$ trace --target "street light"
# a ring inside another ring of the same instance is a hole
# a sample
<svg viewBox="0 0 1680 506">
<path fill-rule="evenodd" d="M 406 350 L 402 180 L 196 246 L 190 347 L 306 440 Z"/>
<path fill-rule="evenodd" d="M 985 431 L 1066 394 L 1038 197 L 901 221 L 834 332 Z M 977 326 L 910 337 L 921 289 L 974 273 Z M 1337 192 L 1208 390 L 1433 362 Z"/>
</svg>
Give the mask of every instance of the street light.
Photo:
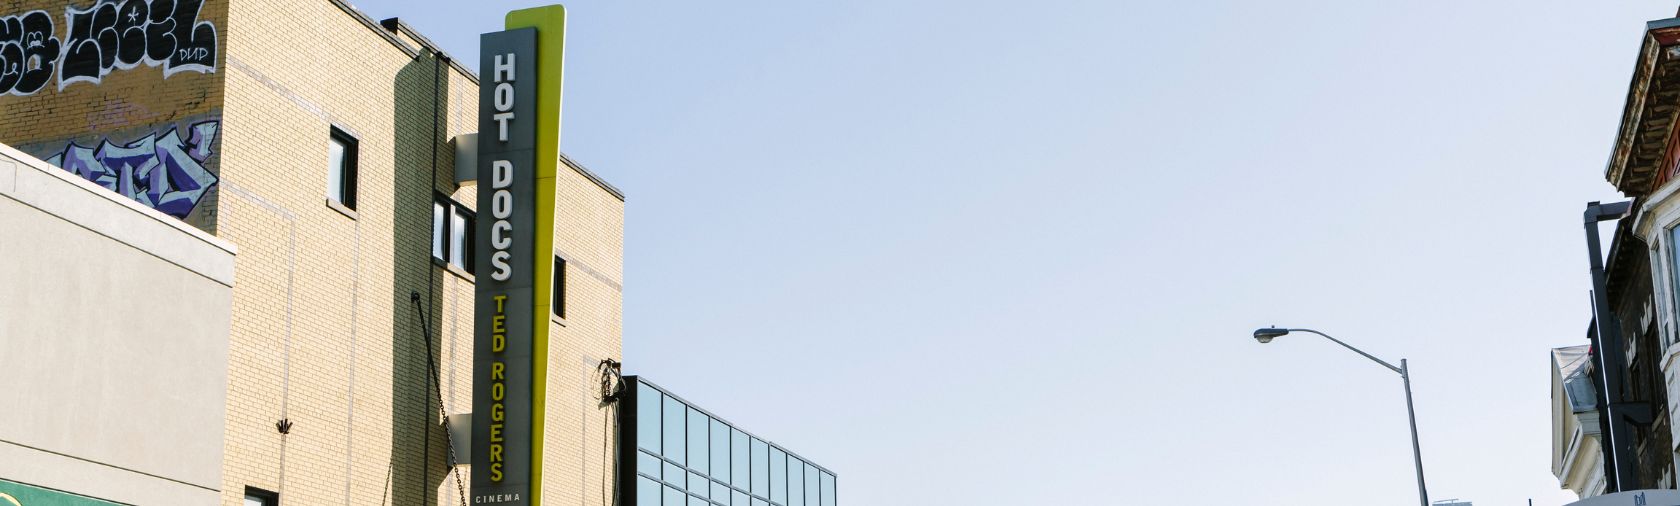
<svg viewBox="0 0 1680 506">
<path fill-rule="evenodd" d="M 1319 335 L 1377 363 L 1397 373 L 1402 377 L 1405 391 L 1419 495 L 1421 506 L 1430 506 L 1426 490 L 1420 452 L 1410 384 L 1409 372 L 1406 359 L 1401 359 L 1398 367 L 1369 354 L 1331 336 L 1315 330 L 1301 328 L 1289 329 L 1271 327 L 1254 330 L 1253 337 L 1262 344 L 1269 343 L 1276 338 L 1294 332 L 1306 332 Z"/>
</svg>

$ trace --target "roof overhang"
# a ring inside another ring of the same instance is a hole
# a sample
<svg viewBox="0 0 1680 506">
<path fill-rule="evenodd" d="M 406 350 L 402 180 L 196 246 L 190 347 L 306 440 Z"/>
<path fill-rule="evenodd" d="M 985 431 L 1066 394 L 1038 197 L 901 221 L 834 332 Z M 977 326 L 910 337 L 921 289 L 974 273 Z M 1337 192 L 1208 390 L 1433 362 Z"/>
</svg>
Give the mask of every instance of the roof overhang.
<svg viewBox="0 0 1680 506">
<path fill-rule="evenodd" d="M 1637 197 L 1649 193 L 1654 186 L 1666 177 L 1665 171 L 1671 169 L 1672 126 L 1680 109 L 1680 17 L 1649 22 L 1642 41 L 1612 153 L 1606 169 L 1606 179 L 1624 194 Z"/>
</svg>

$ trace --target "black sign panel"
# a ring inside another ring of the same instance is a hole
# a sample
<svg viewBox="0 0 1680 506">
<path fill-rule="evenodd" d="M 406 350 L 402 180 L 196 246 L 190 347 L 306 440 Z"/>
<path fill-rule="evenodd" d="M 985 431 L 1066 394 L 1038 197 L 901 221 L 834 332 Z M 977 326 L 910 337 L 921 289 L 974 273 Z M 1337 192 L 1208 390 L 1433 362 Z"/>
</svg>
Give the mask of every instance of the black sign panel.
<svg viewBox="0 0 1680 506">
<path fill-rule="evenodd" d="M 485 34 L 481 37 L 477 216 L 475 233 L 476 269 L 471 504 L 522 505 L 531 503 L 533 433 L 533 344 L 536 228 L 535 189 L 536 29 L 528 28 Z"/>
</svg>

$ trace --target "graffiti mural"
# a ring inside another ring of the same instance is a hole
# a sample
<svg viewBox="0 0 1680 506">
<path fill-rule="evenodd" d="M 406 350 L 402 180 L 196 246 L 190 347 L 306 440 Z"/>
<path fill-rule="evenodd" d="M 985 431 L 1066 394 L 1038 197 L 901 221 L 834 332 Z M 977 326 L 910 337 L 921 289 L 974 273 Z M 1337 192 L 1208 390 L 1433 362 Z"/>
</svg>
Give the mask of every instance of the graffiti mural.
<svg viewBox="0 0 1680 506">
<path fill-rule="evenodd" d="M 69 20 L 68 38 L 59 72 L 59 90 L 74 82 L 96 82 L 115 69 L 131 69 L 141 64 L 163 67 L 165 77 L 181 71 L 213 72 L 217 54 L 217 33 L 214 24 L 197 19 L 205 0 L 127 0 L 120 2 L 101 3 L 84 10 L 69 8 L 66 16 Z"/>
<path fill-rule="evenodd" d="M 0 16 L 0 94 L 30 95 L 45 87 L 53 76 L 55 67 L 61 55 L 61 42 L 55 34 L 53 17 L 44 11 L 34 11 L 12 16 Z"/>
<path fill-rule="evenodd" d="M 87 8 L 68 7 L 64 15 L 68 25 L 62 37 L 56 29 L 54 17 L 44 10 L 0 17 L 0 95 L 31 95 L 44 88 L 53 76 L 57 77 L 59 91 L 76 82 L 98 83 L 112 71 L 133 69 L 141 65 L 162 68 L 165 77 L 184 71 L 215 73 L 218 54 L 218 32 L 213 22 L 198 20 L 205 0 L 102 0 Z"/>
<path fill-rule="evenodd" d="M 212 153 L 211 148 L 219 132 L 220 121 L 211 120 L 190 125 L 184 139 L 179 128 L 173 128 L 162 134 L 148 135 L 124 144 L 113 143 L 110 139 L 103 140 L 95 147 L 84 147 L 73 142 L 46 160 L 50 163 L 157 210 L 179 218 L 188 216 L 219 178 L 205 167 L 205 163 Z"/>
</svg>

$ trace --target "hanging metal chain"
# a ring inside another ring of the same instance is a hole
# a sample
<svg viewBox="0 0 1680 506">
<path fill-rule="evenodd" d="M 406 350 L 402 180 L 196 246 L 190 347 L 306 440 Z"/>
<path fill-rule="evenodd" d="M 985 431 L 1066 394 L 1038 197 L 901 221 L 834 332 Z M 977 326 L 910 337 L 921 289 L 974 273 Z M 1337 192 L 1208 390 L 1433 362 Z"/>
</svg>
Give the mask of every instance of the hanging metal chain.
<svg viewBox="0 0 1680 506">
<path fill-rule="evenodd" d="M 454 475 L 460 499 L 461 506 L 468 506 L 463 479 L 459 470 L 459 466 L 452 435 L 448 428 L 448 415 L 441 392 L 441 380 L 435 358 L 432 343 L 433 338 L 429 325 L 429 318 L 421 304 L 419 292 L 415 291 L 411 293 L 411 299 L 421 320 L 422 328 L 427 347 L 427 359 L 429 382 L 438 406 L 438 411 L 445 425 L 445 438 L 448 456 L 447 461 L 450 473 Z"/>
</svg>

